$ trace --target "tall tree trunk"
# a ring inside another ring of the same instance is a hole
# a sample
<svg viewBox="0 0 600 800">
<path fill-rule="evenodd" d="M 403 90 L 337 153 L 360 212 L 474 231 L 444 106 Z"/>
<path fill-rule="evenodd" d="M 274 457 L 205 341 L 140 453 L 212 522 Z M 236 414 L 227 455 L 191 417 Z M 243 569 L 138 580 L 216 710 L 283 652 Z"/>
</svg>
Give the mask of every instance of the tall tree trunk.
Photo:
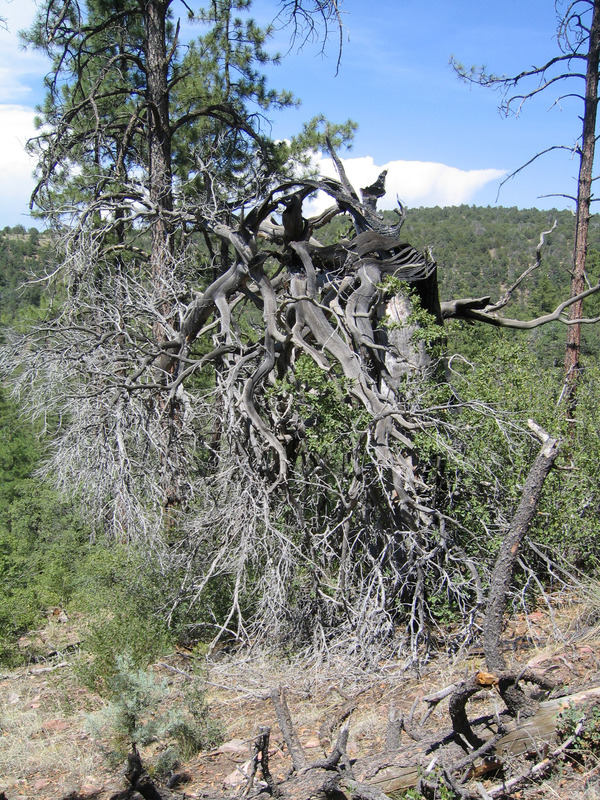
<svg viewBox="0 0 600 800">
<path fill-rule="evenodd" d="M 151 244 L 150 265 L 159 308 L 163 319 L 168 320 L 170 312 L 166 289 L 170 284 L 174 265 L 173 228 L 171 213 L 173 209 L 172 139 L 170 121 L 170 103 L 168 75 L 170 57 L 167 51 L 166 17 L 171 0 L 139 0 L 143 3 L 146 54 L 148 165 L 149 194 L 154 216 L 150 229 Z M 178 462 L 177 443 L 179 438 L 176 432 L 181 423 L 181 412 L 178 401 L 174 398 L 166 404 L 161 398 L 158 402 L 158 411 L 162 419 L 162 485 L 164 489 L 163 504 L 168 511 L 181 503 L 181 473 Z M 169 358 L 158 364 L 159 380 L 167 377 L 165 373 L 174 374 L 178 366 L 177 359 Z M 154 334 L 158 342 L 171 338 L 169 329 L 164 323 L 156 322 Z"/>
<path fill-rule="evenodd" d="M 169 64 L 166 36 L 166 18 L 170 0 L 144 0 L 144 20 L 146 37 L 147 91 L 148 115 L 147 119 L 149 170 L 149 194 L 156 216 L 151 227 L 151 264 L 152 272 L 158 291 L 171 272 L 173 252 L 171 213 L 173 209 L 171 135 L 169 108 L 168 68 Z"/>
<path fill-rule="evenodd" d="M 595 149 L 597 109 L 598 103 L 598 74 L 600 54 L 600 0 L 595 0 L 589 39 L 587 62 L 583 126 L 578 183 L 577 208 L 574 259 L 571 283 L 571 296 L 577 295 L 585 290 L 585 271 Z M 573 409 L 575 401 L 575 395 L 580 369 L 581 323 L 577 322 L 583 315 L 583 301 L 579 301 L 570 306 L 569 319 L 576 322 L 568 326 L 565 359 L 568 408 Z"/>
</svg>

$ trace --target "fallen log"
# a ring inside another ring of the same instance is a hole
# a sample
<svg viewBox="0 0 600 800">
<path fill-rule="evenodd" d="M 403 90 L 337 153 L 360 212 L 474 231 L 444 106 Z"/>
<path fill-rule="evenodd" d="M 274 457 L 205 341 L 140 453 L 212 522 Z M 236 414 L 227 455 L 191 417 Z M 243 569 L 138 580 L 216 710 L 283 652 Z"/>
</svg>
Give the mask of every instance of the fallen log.
<svg viewBox="0 0 600 800">
<path fill-rule="evenodd" d="M 520 721 L 511 720 L 506 714 L 501 717 L 508 731 L 500 737 L 492 751 L 498 760 L 494 765 L 496 769 L 507 756 L 515 756 L 533 752 L 541 753 L 555 742 L 558 714 L 570 705 L 583 706 L 600 697 L 600 687 L 595 687 L 566 696 L 542 702 L 535 715 Z M 366 774 L 363 781 L 387 794 L 416 786 L 420 779 L 442 763 L 451 763 L 458 760 L 464 753 L 452 739 L 452 732 L 448 731 L 446 742 L 440 735 L 435 740 L 428 736 L 427 741 L 414 743 L 403 749 L 373 774 Z M 494 718 L 489 717 L 478 721 L 491 732 Z M 485 767 L 485 761 L 481 759 L 479 764 L 473 764 L 474 771 Z M 355 772 L 359 771 L 355 764 Z"/>
</svg>

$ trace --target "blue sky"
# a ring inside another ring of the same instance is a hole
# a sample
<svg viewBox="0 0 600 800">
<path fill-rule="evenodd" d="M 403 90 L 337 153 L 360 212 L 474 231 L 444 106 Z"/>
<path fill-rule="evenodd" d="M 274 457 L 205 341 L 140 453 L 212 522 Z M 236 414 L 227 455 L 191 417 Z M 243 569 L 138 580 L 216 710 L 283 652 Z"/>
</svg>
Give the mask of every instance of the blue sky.
<svg viewBox="0 0 600 800">
<path fill-rule="evenodd" d="M 538 151 L 555 144 L 572 146 L 580 133 L 579 110 L 574 100 L 553 105 L 556 95 L 549 93 L 528 104 L 517 118 L 505 119 L 498 114 L 499 95 L 492 91 L 463 84 L 447 64 L 452 55 L 467 66 L 484 64 L 495 73 L 515 72 L 543 62 L 557 52 L 555 0 L 427 0 L 343 0 L 344 44 L 340 68 L 336 76 L 337 42 L 333 38 L 321 54 L 321 42 L 308 41 L 300 51 L 290 43 L 290 29 L 277 29 L 270 47 L 285 54 L 280 66 L 268 70 L 271 86 L 290 89 L 302 102 L 300 108 L 273 114 L 273 136 L 284 139 L 300 129 L 303 122 L 322 112 L 333 121 L 355 120 L 359 126 L 352 151 L 344 154 L 349 175 L 359 186 L 372 182 L 383 167 L 388 167 L 388 204 L 393 204 L 396 195 L 409 206 L 474 204 L 548 208 L 573 206 L 567 199 L 541 197 L 553 193 L 574 194 L 577 162 L 568 152 L 553 153 L 537 162 L 505 185 L 496 199 L 501 178 L 521 165 Z M 26 201 L 33 184 L 31 164 L 21 149 L 31 132 L 35 104 L 42 99 L 42 80 L 48 65 L 41 55 L 21 50 L 15 33 L 30 24 L 36 10 L 35 0 L 0 0 L 0 15 L 7 19 L 8 31 L 0 30 L 0 225 L 29 224 Z M 279 0 L 254 0 L 253 16 L 261 23 L 269 23 L 280 8 Z M 174 0 L 173 10 L 186 18 L 184 5 Z M 331 170 L 326 160 L 320 162 L 324 171 Z"/>
</svg>

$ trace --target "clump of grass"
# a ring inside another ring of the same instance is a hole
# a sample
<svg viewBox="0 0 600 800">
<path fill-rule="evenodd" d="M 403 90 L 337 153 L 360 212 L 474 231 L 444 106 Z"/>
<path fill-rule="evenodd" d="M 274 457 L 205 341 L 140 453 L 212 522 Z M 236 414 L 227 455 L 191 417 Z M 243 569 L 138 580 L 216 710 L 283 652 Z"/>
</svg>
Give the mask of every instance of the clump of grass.
<svg viewBox="0 0 600 800">
<path fill-rule="evenodd" d="M 2 779 L 2 788 L 11 796 L 18 791 L 19 781 L 28 782 L 39 776 L 59 774 L 64 782 L 78 785 L 84 782 L 86 777 L 98 771 L 99 753 L 91 748 L 89 739 L 82 734 L 83 715 L 68 716 L 61 711 L 61 692 L 55 686 L 55 681 L 48 682 L 40 677 L 25 676 L 20 679 L 11 680 L 9 687 L 0 691 L 0 775 Z M 64 690 L 74 689 L 72 676 L 65 676 L 66 669 L 61 676 Z"/>
</svg>

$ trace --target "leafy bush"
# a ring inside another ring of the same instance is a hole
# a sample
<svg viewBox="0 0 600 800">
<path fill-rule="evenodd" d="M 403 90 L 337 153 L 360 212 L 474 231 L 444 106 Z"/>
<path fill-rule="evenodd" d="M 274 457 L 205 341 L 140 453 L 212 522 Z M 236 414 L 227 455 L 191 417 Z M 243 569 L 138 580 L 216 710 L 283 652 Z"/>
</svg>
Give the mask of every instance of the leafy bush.
<svg viewBox="0 0 600 800">
<path fill-rule="evenodd" d="M 340 374 L 329 374 L 316 364 L 309 356 L 302 354 L 295 363 L 293 374 L 275 382 L 266 392 L 268 402 L 275 405 L 287 404 L 289 419 L 297 418 L 302 427 L 303 443 L 309 453 L 328 459 L 339 468 L 343 464 L 352 445 L 360 436 L 366 425 L 367 417 L 352 399 L 348 389 L 348 379 Z"/>
<path fill-rule="evenodd" d="M 49 607 L 66 605 L 74 591 L 78 578 L 78 564 L 87 544 L 86 532 L 78 521 L 69 503 L 62 501 L 55 493 L 30 479 L 14 488 L 11 502 L 3 507 L 0 519 L 0 570 L 3 580 L 3 589 L 0 599 L 0 661 L 13 664 L 20 659 L 15 644 L 19 635 L 38 625 Z"/>
<path fill-rule="evenodd" d="M 170 645 L 170 637 L 164 623 L 148 614 L 138 615 L 134 606 L 127 606 L 114 612 L 104 609 L 94 621 L 91 630 L 84 643 L 83 652 L 76 669 L 78 677 L 84 685 L 104 696 L 112 692 L 111 687 L 121 671 L 120 662 L 123 661 L 132 668 L 139 669 L 146 666 L 157 657 L 168 650 Z"/>
<path fill-rule="evenodd" d="M 123 660 L 133 669 L 142 669 L 170 648 L 172 637 L 159 611 L 162 598 L 159 576 L 153 572 L 152 559 L 123 545 L 98 542 L 88 553 L 81 566 L 80 580 L 72 602 L 93 619 L 83 646 L 82 656 L 76 668 L 80 680 L 88 687 L 104 696 L 111 694 L 111 686 L 119 672 L 119 659 Z"/>
</svg>

